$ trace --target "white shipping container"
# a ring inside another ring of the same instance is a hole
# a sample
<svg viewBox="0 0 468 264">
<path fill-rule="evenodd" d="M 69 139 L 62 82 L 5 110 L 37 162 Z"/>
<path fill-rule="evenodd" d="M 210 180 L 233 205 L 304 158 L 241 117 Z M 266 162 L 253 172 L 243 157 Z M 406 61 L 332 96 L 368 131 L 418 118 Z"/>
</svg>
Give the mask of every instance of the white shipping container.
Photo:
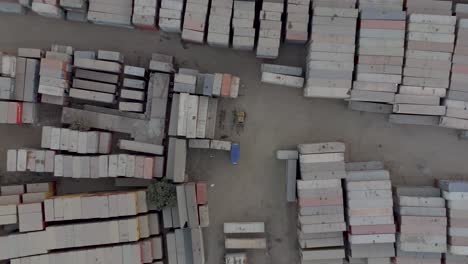
<svg viewBox="0 0 468 264">
<path fill-rule="evenodd" d="M 264 233 L 265 231 L 265 226 L 263 222 L 235 222 L 231 223 L 224 223 L 224 234 L 241 233 Z"/>
<path fill-rule="evenodd" d="M 197 122 L 198 109 L 198 105 L 199 97 L 195 95 L 190 95 L 188 96 L 187 105 L 187 124 L 186 137 L 189 138 L 196 138 Z"/>
<path fill-rule="evenodd" d="M 208 104 L 209 98 L 204 96 L 200 96 L 199 98 L 198 113 L 197 120 L 196 137 L 199 138 L 205 138 L 206 127 L 208 112 Z"/>
</svg>

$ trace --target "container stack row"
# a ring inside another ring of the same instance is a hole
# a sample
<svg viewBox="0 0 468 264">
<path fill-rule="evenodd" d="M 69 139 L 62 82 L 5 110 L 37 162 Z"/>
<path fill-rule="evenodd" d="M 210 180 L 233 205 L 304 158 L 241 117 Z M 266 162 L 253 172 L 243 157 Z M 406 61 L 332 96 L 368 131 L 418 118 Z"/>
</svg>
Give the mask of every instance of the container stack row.
<svg viewBox="0 0 468 264">
<path fill-rule="evenodd" d="M 16 73 L 17 57 L 1 53 L 0 54 L 1 59 L 0 59 L 2 66 L 0 70 L 0 74 L 2 77 L 6 77 L 14 79 L 16 77 Z M 11 90 L 11 87 L 10 89 L 7 90 Z"/>
<path fill-rule="evenodd" d="M 70 90 L 69 96 L 75 100 L 79 100 L 110 105 L 115 103 L 119 85 L 121 82 L 120 78 L 123 68 L 123 56 L 118 52 L 98 50 L 97 58 L 75 58 L 74 63 L 75 73 L 73 81 L 73 86 Z"/>
<path fill-rule="evenodd" d="M 18 56 L 16 59 L 16 66 L 15 79 L 8 77 L 1 77 L 0 97 L 3 99 L 13 99 L 18 101 L 37 102 L 37 96 L 39 84 L 39 79 L 40 61 L 44 55 L 43 51 L 39 49 L 19 48 L 18 51 Z M 6 91 L 8 86 L 10 93 Z M 50 51 L 49 53 L 49 59 L 50 57 Z"/>
<path fill-rule="evenodd" d="M 209 224 L 209 217 L 208 212 L 206 183 L 202 182 L 191 182 L 183 184 L 176 185 L 177 203 L 175 207 L 165 207 L 163 210 L 163 221 L 165 229 L 175 229 L 168 232 L 166 238 L 168 263 L 205 263 L 202 227 L 207 227 Z"/>
<path fill-rule="evenodd" d="M 37 104 L 33 103 L 23 102 L 14 102 L 0 101 L 0 124 L 32 124 L 36 123 L 38 119 L 37 114 Z"/>
<path fill-rule="evenodd" d="M 134 0 L 133 12 L 132 19 L 132 24 L 136 27 L 141 29 L 150 30 L 157 30 L 156 23 L 158 7 L 158 0 Z"/>
<path fill-rule="evenodd" d="M 36 183 L 21 185 L 6 185 L 1 187 L 0 196 L 0 205 L 17 205 L 23 203 L 39 203 L 52 196 L 55 195 L 55 182 L 44 182 L 42 183 Z"/>
<path fill-rule="evenodd" d="M 55 186 L 53 182 L 46 183 L 43 183 L 20 185 L 1 186 L 0 205 L 0 225 L 11 225 L 18 224 L 19 232 L 39 231 L 44 229 L 43 211 L 41 203 L 47 198 L 55 194 Z"/>
<path fill-rule="evenodd" d="M 231 223 L 224 223 L 225 245 L 226 250 L 238 251 L 243 249 L 244 250 L 265 249 L 267 246 L 265 235 L 265 224 L 262 222 L 235 222 Z M 242 255 L 237 255 L 241 259 L 242 261 Z"/>
<path fill-rule="evenodd" d="M 145 156 L 125 154 L 120 154 L 93 156 L 83 156 L 57 155 L 54 151 L 29 149 L 11 149 L 7 151 L 7 172 L 23 172 L 28 171 L 42 173 L 53 173 L 57 177 L 90 178 L 125 177 L 151 179 L 162 174 L 164 157 L 154 156 Z"/>
<path fill-rule="evenodd" d="M 188 183 L 180 184 L 176 186 L 177 198 L 177 206 L 179 221 L 179 226 L 184 227 L 194 228 L 201 227 L 207 227 L 209 223 L 209 219 L 207 219 L 207 213 L 208 211 L 206 195 L 206 183 L 201 182 L 197 183 L 190 182 Z"/>
<path fill-rule="evenodd" d="M 84 154 L 94 154 L 98 153 L 102 154 L 106 154 L 110 153 L 112 145 L 112 136 L 110 132 L 94 131 L 82 131 L 65 128 L 52 127 L 48 126 L 42 126 L 42 134 L 41 147 L 46 149 L 67 151 L 68 152 Z"/>
<path fill-rule="evenodd" d="M 22 102 L 16 102 L 6 101 L 0 102 L 1 113 L 0 118 L 0 123 L 17 124 L 32 124 L 37 122 L 37 105 L 34 103 L 37 102 L 37 94 L 39 83 L 39 60 L 43 54 L 41 50 L 37 49 L 31 49 L 19 48 L 18 53 L 19 57 L 12 56 L 4 54 L 0 54 L 0 61 L 2 65 L 0 72 L 0 98 L 6 100 L 13 100 Z"/>
<path fill-rule="evenodd" d="M 286 24 L 285 41 L 291 43 L 301 44 L 305 44 L 308 39 L 309 18 L 310 2 L 312 1 L 306 0 L 287 0 Z"/>
<path fill-rule="evenodd" d="M 282 37 L 282 19 L 284 8 L 284 2 L 270 2 L 264 1 L 262 4 L 262 9 L 260 15 L 260 24 L 258 40 L 256 52 L 256 56 L 259 58 L 274 59 L 279 56 L 279 49 Z"/>
<path fill-rule="evenodd" d="M 96 259 L 105 263 L 123 263 L 127 264 L 134 263 L 151 263 L 147 261 L 154 261 L 155 264 L 161 264 L 164 262 L 158 260 L 163 259 L 162 244 L 161 237 L 153 237 L 134 243 L 129 243 L 118 245 L 101 247 L 89 249 L 80 249 L 57 253 L 53 252 L 37 256 L 23 257 L 11 260 L 11 264 L 30 263 L 52 263 L 72 261 L 79 261 L 83 259 Z M 148 254 L 155 259 L 149 259 L 148 256 L 144 259 L 142 254 Z M 151 246 L 149 248 L 145 247 L 147 245 Z M 140 251 L 144 248 L 143 252 Z"/>
<path fill-rule="evenodd" d="M 133 7 L 133 0 L 116 0 L 112 1 L 102 0 L 89 0 L 89 8 L 87 17 L 88 21 L 96 24 L 100 24 L 132 28 L 133 27 L 131 23 L 132 19 Z"/>
<path fill-rule="evenodd" d="M 396 186 L 394 190 L 395 211 L 397 215 L 398 223 L 397 246 L 396 263 L 405 262 L 415 262 L 421 259 L 425 259 L 431 263 L 441 263 L 442 255 L 447 249 L 447 219 L 446 214 L 445 201 L 441 196 L 440 189 L 432 187 L 408 187 Z"/>
<path fill-rule="evenodd" d="M 441 118 L 440 125 L 444 127 L 459 129 L 464 129 L 468 128 L 468 113 L 467 109 L 468 101 L 468 61 L 466 60 L 468 57 L 468 19 L 460 19 L 458 24 L 457 38 L 452 63 L 450 87 L 448 91 L 447 99 L 443 100 L 446 107 L 446 112 L 445 116 Z"/>
<path fill-rule="evenodd" d="M 6 166 L 8 172 L 26 172 L 24 171 L 43 173 L 50 173 L 54 171 L 54 163 L 55 153 L 54 151 L 50 151 L 34 149 L 9 149 L 7 152 Z"/>
<path fill-rule="evenodd" d="M 144 112 L 145 108 L 144 103 L 148 101 L 148 92 L 146 78 L 146 72 L 145 68 L 137 67 L 133 66 L 125 65 L 124 70 L 124 76 L 121 89 L 120 88 L 119 106 L 119 110 L 127 112 Z"/>
<path fill-rule="evenodd" d="M 65 15 L 66 19 L 70 21 L 85 22 L 87 22 L 88 0 L 60 0 L 60 7 L 64 9 L 66 14 Z"/>
<path fill-rule="evenodd" d="M 220 97 L 237 98 L 239 94 L 240 82 L 240 78 L 231 74 L 225 73 L 204 74 L 197 71 L 198 70 L 183 68 L 185 69 L 179 69 L 179 73 L 176 73 L 174 77 L 174 85 L 173 91 L 175 92 L 202 95 L 213 97 Z"/>
<path fill-rule="evenodd" d="M 228 48 L 230 44 L 231 22 L 232 15 L 233 11 L 233 0 L 214 0 L 211 4 L 209 19 L 208 31 L 207 40 L 208 45 L 215 47 L 221 47 Z"/>
<path fill-rule="evenodd" d="M 173 90 L 174 92 L 187 93 L 195 94 L 196 92 L 197 81 L 197 77 L 200 73 L 196 70 L 180 70 L 179 68 L 179 72 L 174 75 L 174 81 Z"/>
<path fill-rule="evenodd" d="M 403 70 L 403 81 L 398 93 L 395 97 L 395 103 L 393 109 L 393 113 L 390 117 L 390 122 L 406 124 L 431 125 L 437 125 L 441 116 L 445 115 L 446 107 L 441 105 L 441 99 L 445 97 L 450 81 L 450 73 L 454 39 L 455 38 L 454 31 L 456 18 L 449 16 L 414 14 L 410 14 L 409 19 L 407 37 L 407 47 L 405 53 L 405 66 Z"/>
<path fill-rule="evenodd" d="M 209 5 L 209 0 L 187 0 L 185 7 L 185 12 L 183 26 L 182 34 L 181 38 L 186 41 L 203 44 L 205 40 L 205 29 L 207 22 L 207 17 Z"/>
<path fill-rule="evenodd" d="M 161 260 L 164 256 L 157 212 L 151 212 L 146 201 L 146 191 L 128 191 L 58 196 L 50 197 L 43 202 L 23 204 L 18 205 L 19 219 L 25 220 L 21 226 L 25 228 L 22 233 L 14 233 L 1 238 L 6 250 L 0 253 L 0 259 L 4 260 L 16 258 L 11 263 L 63 263 L 71 261 L 80 262 L 87 262 L 81 259 L 91 259 L 104 263 L 161 263 L 153 261 Z M 2 194 L 16 194 L 17 192 L 2 187 Z M 67 249 L 67 252 L 51 252 L 58 249 Z M 39 186 L 34 186 L 37 191 L 45 191 Z M 38 230 L 41 226 L 46 226 L 44 231 Z M 20 245 L 21 250 L 15 250 Z"/>
<path fill-rule="evenodd" d="M 395 236 L 396 230 L 394 221 L 392 191 L 389 172 L 380 168 L 372 168 L 373 162 L 349 163 L 346 180 L 347 200 L 348 238 L 350 263 L 355 264 L 380 263 L 391 263 L 391 258 L 395 256 Z"/>
<path fill-rule="evenodd" d="M 307 68 L 306 73 L 306 83 L 303 96 L 308 97 L 333 98 L 340 99 L 349 98 L 349 92 L 352 86 L 352 82 L 354 67 L 355 41 L 356 29 L 356 22 L 358 15 L 358 10 L 353 8 L 315 7 L 313 12 L 310 42 L 308 47 L 306 63 Z"/>
<path fill-rule="evenodd" d="M 165 243 L 167 247 L 167 263 L 172 264 L 181 263 L 189 263 L 200 264 L 205 263 L 204 247 L 203 238 L 203 234 L 202 230 L 199 226 L 198 228 L 185 228 L 172 230 L 167 233 L 165 239 L 166 239 Z"/>
<path fill-rule="evenodd" d="M 70 84 L 72 75 L 73 53 L 74 51 L 72 46 L 65 46 L 53 45 L 51 51 L 46 53 L 46 57 L 40 60 L 40 72 L 39 87 L 38 91 L 41 95 L 41 102 L 44 103 L 63 105 L 67 103 L 66 99 L 70 90 Z"/>
<path fill-rule="evenodd" d="M 160 164 L 157 160 L 163 157 L 146 156 L 123 154 L 113 154 L 111 155 L 87 156 L 55 155 L 54 158 L 54 176 L 58 177 L 81 178 L 100 178 L 119 177 L 151 179 L 156 175 L 157 171 L 163 169 L 160 167 L 156 168 L 156 164 Z"/>
<path fill-rule="evenodd" d="M 37 203 L 33 203 L 23 204 L 18 205 L 18 218 L 19 232 L 27 232 L 44 230 L 45 226 L 43 218 L 43 208 L 41 202 Z"/>
<path fill-rule="evenodd" d="M 395 96 L 402 81 L 402 73 L 405 42 L 406 14 L 404 11 L 379 11 L 371 9 L 362 9 L 361 13 L 358 54 L 357 77 L 353 84 L 349 107 L 352 109 L 383 113 L 391 113 L 393 109 L 392 105 L 395 100 Z"/>
<path fill-rule="evenodd" d="M 94 219 L 100 219 L 129 216 L 134 216 L 143 213 L 147 213 L 148 209 L 146 199 L 146 192 L 143 190 L 131 191 L 109 192 L 89 194 L 77 194 L 71 195 L 50 197 L 44 201 L 45 212 L 45 222 L 56 222 L 73 220 Z M 150 218 L 155 231 L 158 231 L 159 224 L 157 213 L 150 213 L 143 218 Z"/>
<path fill-rule="evenodd" d="M 208 138 L 213 139 L 215 134 L 217 107 L 218 103 L 218 99 L 204 96 L 191 95 L 186 93 L 179 94 L 174 94 L 173 99 L 171 113 L 171 122 L 169 132 L 170 135 L 187 137 L 188 138 Z"/>
<path fill-rule="evenodd" d="M 149 64 L 149 70 L 152 71 L 157 72 L 170 73 L 174 72 L 174 57 L 169 55 L 157 53 L 153 53 Z"/>
<path fill-rule="evenodd" d="M 15 90 L 16 90 L 15 86 L 15 82 L 16 82 L 14 77 L 2 76 L 0 78 L 0 99 L 9 100 L 15 99 Z M 25 61 L 23 61 L 23 70 L 25 70 Z M 21 59 L 23 58 L 19 58 L 17 59 Z"/>
<path fill-rule="evenodd" d="M 341 180 L 346 176 L 344 160 L 345 144 L 338 142 L 328 142 L 330 143 L 308 144 L 302 144 L 298 146 L 299 154 L 299 161 L 301 180 L 297 180 L 297 190 L 299 211 L 298 214 L 298 237 L 300 248 L 300 254 L 302 263 L 344 263 L 345 254 L 343 233 L 346 229 L 344 216 L 343 195 Z"/>
<path fill-rule="evenodd" d="M 25 185 L 26 189 L 26 193 L 21 194 L 21 202 L 24 203 L 35 203 L 42 202 L 46 199 L 56 194 L 55 186 L 55 182 L 41 182 L 43 183 L 39 183 L 27 184 Z"/>
<path fill-rule="evenodd" d="M 166 32 L 175 33 L 181 33 L 182 19 L 184 4 L 184 0 L 161 0 L 161 7 L 159 11 L 159 20 L 158 24 L 160 29 Z"/>
<path fill-rule="evenodd" d="M 256 11 L 256 6 L 255 1 L 234 1 L 234 6 L 232 24 L 233 37 L 232 41 L 232 45 L 233 49 L 250 51 L 254 49 L 255 44 L 255 40 L 256 34 L 254 24 Z"/>
<path fill-rule="evenodd" d="M 32 2 L 31 9 L 39 15 L 48 17 L 62 19 L 65 17 L 65 13 L 63 9 L 59 6 L 59 1 L 49 1 L 33 0 Z"/>
<path fill-rule="evenodd" d="M 444 180 L 439 180 L 438 184 L 442 191 L 442 194 L 446 201 L 448 221 L 448 252 L 445 256 L 451 255 L 452 260 L 456 263 L 456 261 L 466 261 L 468 258 L 468 229 L 467 225 L 468 213 L 468 207 L 467 203 L 468 199 L 468 181 Z M 445 260 L 447 264 L 450 264 L 450 261 Z"/>
<path fill-rule="evenodd" d="M 409 19 L 407 37 L 407 48 L 405 52 L 405 62 L 403 82 L 399 92 L 395 98 L 395 103 L 393 111 L 396 114 L 403 114 L 412 118 L 414 123 L 419 123 L 424 120 L 428 119 L 429 124 L 433 123 L 437 124 L 439 117 L 445 115 L 446 107 L 441 105 L 441 98 L 445 97 L 446 90 L 449 88 L 451 64 L 455 37 L 454 31 L 455 29 L 456 17 L 451 16 L 415 14 L 410 14 Z"/>
</svg>

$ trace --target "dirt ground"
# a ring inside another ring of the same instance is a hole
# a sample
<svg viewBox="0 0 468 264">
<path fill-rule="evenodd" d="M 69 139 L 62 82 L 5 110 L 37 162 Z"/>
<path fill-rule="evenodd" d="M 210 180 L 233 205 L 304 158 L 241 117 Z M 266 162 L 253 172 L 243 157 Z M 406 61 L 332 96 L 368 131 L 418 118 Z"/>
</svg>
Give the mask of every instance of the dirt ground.
<svg viewBox="0 0 468 264">
<path fill-rule="evenodd" d="M 180 66 L 193 67 L 206 72 L 226 72 L 238 75 L 241 79 L 240 97 L 235 100 L 222 99 L 219 115 L 217 135 L 241 143 L 241 156 L 239 164 L 235 167 L 229 163 L 228 152 L 189 150 L 189 175 L 194 179 L 206 180 L 209 184 L 210 227 L 205 229 L 205 247 L 208 264 L 221 264 L 224 252 L 222 223 L 229 221 L 265 221 L 269 246 L 267 251 L 248 252 L 252 263 L 263 264 L 276 264 L 297 263 L 296 224 L 295 205 L 285 203 L 285 163 L 275 159 L 275 149 L 292 149 L 299 143 L 334 141 L 338 140 L 347 143 L 347 156 L 350 161 L 382 160 L 390 170 L 395 184 L 431 184 L 434 178 L 467 178 L 468 166 L 468 141 L 457 140 L 456 131 L 434 127 L 395 125 L 389 124 L 383 115 L 348 111 L 344 101 L 334 100 L 305 99 L 300 89 L 277 87 L 260 83 L 260 60 L 251 52 L 239 52 L 229 49 L 218 49 L 205 46 L 182 44 L 179 37 L 159 32 L 149 32 L 61 21 L 34 16 L 16 16 L 0 15 L 0 51 L 13 52 L 19 47 L 49 48 L 52 43 L 68 44 L 78 49 L 102 49 L 122 51 L 125 55 L 126 63 L 146 67 L 152 51 L 174 55 Z M 0 132 L 0 170 L 5 171 L 6 148 L 39 147 L 40 127 L 1 125 Z M 305 60 L 305 48 L 300 46 L 288 46 L 281 49 L 279 59 L 273 62 L 302 67 Z M 67 182 L 61 185 L 64 191 L 104 190 L 110 188 L 108 182 Z M 239 109 L 247 112 L 245 127 L 241 129 L 232 126 L 232 111 Z M 13 182 L 23 179 L 3 174 L 2 182 Z M 48 118 L 55 118 L 51 113 L 44 122 L 53 122 Z"/>
</svg>

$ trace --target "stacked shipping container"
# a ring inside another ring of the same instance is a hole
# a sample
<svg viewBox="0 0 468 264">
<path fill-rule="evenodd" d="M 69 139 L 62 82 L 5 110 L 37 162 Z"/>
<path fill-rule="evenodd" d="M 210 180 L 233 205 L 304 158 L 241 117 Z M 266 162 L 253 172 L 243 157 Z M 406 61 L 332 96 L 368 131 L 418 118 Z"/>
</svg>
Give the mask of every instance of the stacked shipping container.
<svg viewBox="0 0 468 264">
<path fill-rule="evenodd" d="M 32 149 L 19 149 L 17 150 L 11 149 L 7 151 L 7 172 L 24 172 L 26 171 L 44 173 L 50 173 L 54 171 L 54 162 L 55 152 L 53 151 L 38 150 Z"/>
<path fill-rule="evenodd" d="M 159 20 L 158 24 L 160 29 L 167 32 L 177 33 L 181 33 L 182 14 L 184 5 L 184 0 L 161 0 L 161 7 L 159 13 Z"/>
<path fill-rule="evenodd" d="M 467 87 L 468 81 L 468 62 L 466 59 L 468 55 L 468 19 L 461 19 L 458 23 L 457 38 L 452 63 L 450 88 L 449 89 L 447 99 L 444 100 L 444 104 L 447 109 L 444 117 L 441 118 L 440 125 L 444 127 L 459 129 L 468 129 L 468 112 L 466 107 L 468 100 L 468 91 Z"/>
<path fill-rule="evenodd" d="M 92 23 L 109 25 L 125 27 L 132 27 L 131 23 L 132 19 L 133 5 L 133 0 L 115 0 L 111 1 L 103 0 L 89 0 L 89 7 L 87 19 Z"/>
<path fill-rule="evenodd" d="M 114 154 L 110 155 L 88 156 L 55 155 L 54 164 L 54 176 L 59 177 L 84 178 L 97 178 L 120 177 L 151 179 L 155 176 L 155 171 L 161 170 L 163 168 L 155 168 L 155 165 L 159 164 L 154 156 L 145 156 L 125 154 Z"/>
<path fill-rule="evenodd" d="M 262 8 L 260 18 L 260 26 L 257 47 L 256 56 L 260 58 L 265 58 L 274 59 L 279 56 L 279 49 L 282 37 L 282 17 L 284 9 L 284 2 L 270 2 L 264 1 L 262 4 Z"/>
<path fill-rule="evenodd" d="M 70 87 L 73 58 L 73 48 L 69 46 L 53 45 L 51 51 L 46 53 L 46 58 L 41 59 L 39 86 L 38 93 L 42 94 L 40 102 L 61 105 L 67 104 L 66 98 Z"/>
<path fill-rule="evenodd" d="M 224 1 L 226 0 L 214 0 L 211 4 L 208 29 L 207 42 L 210 46 L 217 47 L 229 47 L 230 42 L 231 22 L 233 4 L 232 0 Z"/>
<path fill-rule="evenodd" d="M 0 237 L 5 250 L 0 255 L 1 260 L 22 257 L 11 262 L 18 263 L 29 262 L 34 263 L 67 262 L 75 259 L 79 262 L 87 263 L 86 259 L 91 259 L 105 263 L 159 263 L 154 261 L 163 259 L 163 249 L 159 226 L 158 214 L 154 212 L 149 212 L 146 202 L 145 191 L 128 191 L 124 192 L 117 192 L 86 194 L 78 194 L 52 197 L 44 201 L 44 215 L 47 226 L 45 231 L 31 232 Z M 29 207 L 38 205 L 42 208 L 41 203 L 23 205 L 27 215 L 20 214 L 20 221 L 22 216 L 27 216 L 28 220 L 23 227 L 31 228 L 31 214 L 35 214 Z M 33 191 L 45 190 L 42 186 L 36 184 L 26 186 Z M 67 249 L 67 252 L 50 252 L 56 249 Z M 12 250 L 18 247 L 17 243 L 21 243 L 21 250 Z M 91 249 L 81 249 L 87 246 L 95 246 Z M 8 192 L 6 188 L 2 187 L 2 191 Z M 39 256 L 25 257 L 39 254 Z M 112 243 L 112 246 L 104 246 Z"/>
<path fill-rule="evenodd" d="M 204 96 L 189 95 L 185 93 L 174 94 L 171 112 L 169 135 L 174 136 L 183 136 L 189 138 L 208 138 L 213 139 L 215 135 L 216 120 L 218 101 L 218 99 Z"/>
<path fill-rule="evenodd" d="M 454 31 L 456 21 L 456 17 L 449 16 L 433 15 L 411 14 L 409 20 L 407 38 L 407 48 L 405 56 L 404 78 L 399 92 L 396 96 L 393 112 L 398 114 L 413 115 L 411 117 L 415 123 L 421 123 L 421 120 L 429 119 L 428 124 L 437 124 L 438 116 L 444 115 L 446 111 L 445 106 L 440 106 L 440 99 L 445 97 L 445 92 L 449 86 L 452 55 L 455 36 Z M 428 117 L 423 116 L 432 116 L 433 121 Z"/>
<path fill-rule="evenodd" d="M 265 224 L 262 222 L 237 222 L 235 223 L 224 223 L 224 234 L 226 235 L 225 242 L 225 248 L 229 250 L 252 249 L 266 249 L 266 239 L 263 237 L 265 232 Z"/>
<path fill-rule="evenodd" d="M 347 190 L 348 241 L 349 245 L 350 263 L 354 264 L 381 263 L 391 263 L 391 258 L 395 256 L 394 246 L 396 229 L 393 214 L 393 205 L 391 185 L 389 172 L 380 167 L 373 167 L 373 162 L 366 163 L 352 163 L 347 166 L 346 188 Z"/>
<path fill-rule="evenodd" d="M 19 232 L 25 232 L 43 230 L 44 227 L 42 201 L 51 196 L 55 193 L 55 187 L 53 183 L 40 183 L 36 184 L 1 186 L 0 207 L 0 225 L 5 225 L 18 224 Z"/>
<path fill-rule="evenodd" d="M 172 73 L 174 70 L 174 57 L 169 55 L 161 54 L 157 53 L 153 53 L 150 61 L 149 68 L 150 71 L 155 71 L 159 72 Z"/>
<path fill-rule="evenodd" d="M 254 24 L 256 9 L 255 1 L 234 1 L 234 7 L 232 23 L 233 32 L 232 47 L 237 50 L 253 50 L 255 45 L 255 40 L 256 34 Z"/>
<path fill-rule="evenodd" d="M 39 0 L 33 0 L 32 2 L 31 9 L 38 14 L 43 16 L 62 19 L 64 18 L 65 14 L 64 10 L 60 7 L 59 2 L 58 0 L 45 1 Z"/>
<path fill-rule="evenodd" d="M 98 53 L 97 59 L 83 58 L 75 58 L 74 62 L 75 72 L 75 76 L 73 80 L 73 88 L 70 89 L 70 97 L 72 98 L 100 103 L 110 104 L 114 104 L 115 102 L 118 86 L 120 82 L 120 77 L 123 67 L 122 68 L 123 57 L 120 53 L 111 51 L 104 51 L 100 50 Z"/>
<path fill-rule="evenodd" d="M 306 0 L 289 0 L 287 4 L 286 21 L 286 26 L 285 41 L 290 43 L 305 44 L 308 39 L 309 16 L 310 2 L 312 1 Z"/>
<path fill-rule="evenodd" d="M 133 66 L 125 65 L 124 70 L 124 77 L 122 87 L 120 91 L 119 104 L 119 110 L 129 112 L 143 112 L 145 107 L 143 102 L 148 100 L 146 96 L 147 92 L 146 72 L 145 68 L 137 67 Z"/>
<path fill-rule="evenodd" d="M 0 101 L 0 124 L 32 124 L 36 123 L 37 119 L 37 106 L 35 103 L 21 102 L 12 102 Z"/>
<path fill-rule="evenodd" d="M 182 35 L 182 40 L 203 44 L 205 40 L 205 28 L 207 21 L 207 17 L 209 5 L 209 0 L 187 0 L 185 8 L 184 22 L 183 26 Z"/>
<path fill-rule="evenodd" d="M 321 263 L 325 262 L 342 263 L 345 256 L 343 233 L 346 229 L 344 217 L 343 198 L 341 179 L 346 176 L 344 159 L 345 145 L 339 142 L 328 142 L 330 143 L 307 144 L 298 145 L 301 179 L 297 183 L 299 211 L 298 217 L 299 221 L 298 233 L 300 248 L 301 261 L 309 263 Z"/>
<path fill-rule="evenodd" d="M 399 11 L 378 11 L 371 9 L 362 9 L 361 14 L 359 40 L 357 73 L 357 77 L 353 84 L 353 89 L 351 92 L 351 101 L 349 105 L 350 109 L 365 110 L 381 113 L 391 113 L 393 109 L 392 105 L 395 99 L 395 95 L 402 80 L 402 72 L 405 42 L 406 15 L 401 6 Z"/>
<path fill-rule="evenodd" d="M 15 79 L 12 87 L 13 89 L 12 94 L 14 94 L 14 97 L 6 98 L 3 96 L 0 97 L 3 99 L 14 99 L 18 101 L 37 102 L 37 95 L 39 83 L 39 71 L 40 61 L 44 55 L 43 51 L 39 49 L 18 48 L 18 57 L 16 60 L 16 68 Z M 4 77 L 2 77 L 2 84 L 4 80 Z M 2 87 L 2 95 L 3 93 L 3 85 Z M 52 77 L 49 79 L 53 79 Z M 14 81 L 10 79 L 12 82 Z M 50 52 L 49 55 L 50 58 Z"/>
<path fill-rule="evenodd" d="M 467 222 L 468 208 L 466 201 L 468 200 L 468 182 L 464 181 L 459 181 L 441 180 L 438 187 L 442 189 L 442 195 L 446 200 L 448 220 L 448 250 L 446 255 L 457 255 L 450 258 L 457 260 L 457 256 L 466 256 L 464 257 L 459 257 L 458 260 L 466 260 L 468 253 L 468 228 L 466 222 Z M 450 261 L 445 260 L 447 264 L 450 264 Z"/>
<path fill-rule="evenodd" d="M 441 197 L 439 189 L 431 187 L 406 187 L 398 186 L 394 188 L 394 200 L 397 207 L 395 210 L 397 214 L 398 223 L 397 248 L 397 256 L 395 259 L 397 263 L 406 261 L 414 262 L 421 258 L 430 259 L 435 263 L 440 263 L 441 259 L 441 254 L 447 251 L 447 222 L 445 202 Z"/>
<path fill-rule="evenodd" d="M 110 132 L 90 131 L 81 131 L 65 128 L 59 128 L 47 126 L 42 126 L 42 134 L 41 147 L 46 149 L 59 150 L 75 153 L 85 154 L 89 153 L 91 154 L 95 153 L 106 154 L 110 153 L 112 136 Z"/>
<path fill-rule="evenodd" d="M 134 2 L 132 20 L 132 24 L 139 28 L 149 30 L 156 30 L 156 23 L 158 7 L 158 0 L 135 0 Z"/>
<path fill-rule="evenodd" d="M 71 21 L 86 22 L 87 22 L 88 1 L 86 0 L 60 0 L 60 6 L 65 10 L 66 14 L 66 19 Z"/>
<path fill-rule="evenodd" d="M 307 60 L 306 83 L 304 93 L 304 97 L 341 98 L 348 98 L 353 76 L 354 64 L 355 44 L 356 22 L 359 10 L 352 8 L 320 7 L 316 6 L 313 10 L 311 33 L 310 42 L 308 48 Z"/>
<path fill-rule="evenodd" d="M 208 212 L 206 183 L 202 182 L 194 183 L 190 183 L 180 184 L 176 186 L 177 200 L 177 205 L 171 208 L 167 207 L 163 209 L 164 228 L 175 228 L 175 230 L 169 232 L 166 236 L 166 241 L 168 250 L 167 255 L 168 263 L 195 263 L 200 264 L 205 263 L 204 247 L 203 242 L 203 236 L 201 227 L 207 227 L 209 224 L 209 217 Z"/>
</svg>

